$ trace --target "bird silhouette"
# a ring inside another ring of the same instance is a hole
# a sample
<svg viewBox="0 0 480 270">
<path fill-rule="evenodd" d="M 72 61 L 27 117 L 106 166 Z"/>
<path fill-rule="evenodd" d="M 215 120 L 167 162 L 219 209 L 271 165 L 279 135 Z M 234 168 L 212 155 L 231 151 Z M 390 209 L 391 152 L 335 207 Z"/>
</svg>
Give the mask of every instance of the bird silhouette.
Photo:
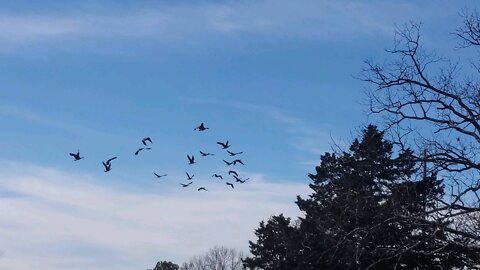
<svg viewBox="0 0 480 270">
<path fill-rule="evenodd" d="M 208 129 L 210 128 L 206 127 L 205 127 L 203 122 L 193 130 L 204 131 Z"/>
<path fill-rule="evenodd" d="M 212 175 L 212 177 L 214 177 L 219 178 L 223 180 L 223 179 L 222 175 L 216 174 Z"/>
<path fill-rule="evenodd" d="M 105 167 L 105 171 L 103 172 L 107 172 L 111 170 L 111 161 L 115 160 L 118 157 L 114 157 L 107 160 L 108 161 L 103 161 L 102 163 L 104 166 Z"/>
<path fill-rule="evenodd" d="M 152 143 L 152 141 L 150 137 L 147 137 L 142 139 L 142 143 L 146 146 L 147 145 L 147 141 L 151 143 Z"/>
<path fill-rule="evenodd" d="M 188 180 L 192 180 L 194 176 L 195 175 L 192 175 L 190 176 L 187 171 L 186 174 L 188 178 Z"/>
<path fill-rule="evenodd" d="M 229 156 L 234 156 L 238 155 L 243 154 L 243 152 L 239 152 L 235 153 L 228 150 L 226 151 L 231 155 Z"/>
<path fill-rule="evenodd" d="M 198 191 L 205 190 L 203 191 L 208 191 L 205 187 L 201 187 L 197 189 Z"/>
<path fill-rule="evenodd" d="M 232 145 L 229 145 L 229 141 L 226 141 L 226 143 L 220 142 L 218 142 L 216 143 L 220 145 L 224 148 L 222 149 L 226 149 L 230 147 Z"/>
<path fill-rule="evenodd" d="M 315 180 L 316 178 L 316 176 L 314 174 L 310 173 L 309 172 L 308 176 L 311 180 Z"/>
<path fill-rule="evenodd" d="M 233 188 L 231 189 L 234 189 L 234 185 L 232 183 L 227 182 L 225 183 Z"/>
<path fill-rule="evenodd" d="M 180 183 L 181 186 L 185 188 L 186 187 L 187 187 L 193 183 L 193 181 L 192 181 L 187 184 Z"/>
<path fill-rule="evenodd" d="M 84 158 L 82 156 L 81 158 L 79 151 L 76 152 L 78 153 L 70 153 L 68 154 L 74 158 L 74 161 L 77 161 Z"/>
<path fill-rule="evenodd" d="M 225 162 L 227 166 L 229 166 L 233 164 L 233 162 L 229 162 L 225 160 L 223 160 L 224 164 Z"/>
<path fill-rule="evenodd" d="M 236 182 L 239 182 L 243 184 L 244 183 L 248 180 L 250 179 L 248 178 L 247 178 L 243 180 L 234 175 L 233 177 L 236 179 Z"/>
<path fill-rule="evenodd" d="M 195 164 L 197 162 L 194 161 L 194 157 L 192 154 L 191 158 L 188 154 L 187 157 L 189 161 L 189 165 Z"/>
<path fill-rule="evenodd" d="M 238 177 L 238 173 L 235 171 L 231 170 L 227 173 L 230 175 L 232 175 L 232 174 Z"/>
<path fill-rule="evenodd" d="M 135 153 L 135 155 L 137 155 L 143 150 L 151 150 L 151 148 L 149 147 L 145 147 L 147 148 L 139 148 Z"/>
<path fill-rule="evenodd" d="M 239 163 L 243 165 L 245 164 L 239 159 L 235 159 L 237 160 L 232 161 L 233 165 L 237 165 L 235 164 Z"/>
<path fill-rule="evenodd" d="M 211 153 L 207 153 L 200 151 L 199 151 L 201 155 L 205 157 L 206 156 L 211 156 L 209 155 L 213 156 L 215 155 Z"/>
<path fill-rule="evenodd" d="M 159 178 L 167 176 L 167 174 L 160 175 L 154 172 L 154 175 L 158 178 Z"/>
</svg>

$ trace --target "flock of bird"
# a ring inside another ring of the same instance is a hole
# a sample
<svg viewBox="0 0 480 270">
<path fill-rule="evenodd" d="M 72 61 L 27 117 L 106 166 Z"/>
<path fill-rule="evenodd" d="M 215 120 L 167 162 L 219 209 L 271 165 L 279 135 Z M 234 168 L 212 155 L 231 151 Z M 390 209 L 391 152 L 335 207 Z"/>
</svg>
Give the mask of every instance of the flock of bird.
<svg viewBox="0 0 480 270">
<path fill-rule="evenodd" d="M 227 181 L 224 183 L 234 189 L 234 185 L 232 180 L 236 183 L 244 183 L 250 178 L 242 179 L 240 178 L 238 173 L 233 169 L 228 170 L 228 177 L 234 178 L 230 181 L 224 178 L 221 174 L 215 173 L 211 176 L 225 181 Z M 225 142 L 220 141 L 215 143 L 221 146 L 221 149 L 226 151 L 230 157 L 235 157 L 235 156 L 243 154 L 243 152 L 233 152 L 228 150 L 231 146 L 228 140 Z M 142 138 L 142 143 L 144 147 L 140 147 L 134 154 L 136 157 L 142 151 L 147 150 L 151 150 L 150 144 L 153 143 L 150 137 Z M 117 157 L 115 156 L 105 161 L 101 161 L 104 167 L 104 172 L 109 172 L 112 168 L 112 163 Z M 228 166 L 235 166 L 238 164 L 245 165 L 241 159 L 236 158 L 230 162 L 224 159 L 222 161 Z M 190 186 L 193 182 L 194 174 L 189 174 L 187 171 L 186 174 L 188 183 L 180 183 L 181 187 L 185 188 Z M 84 157 L 80 155 L 79 149 L 76 153 L 68 153 L 73 159 L 74 161 L 78 161 L 84 158 Z M 188 165 L 193 165 L 197 163 L 194 155 L 187 155 Z M 208 127 L 205 127 L 204 123 L 202 123 L 194 129 L 194 131 L 203 132 L 209 129 Z M 214 156 L 214 154 L 206 152 L 199 151 L 201 157 Z M 167 176 L 167 174 L 160 174 L 153 172 L 154 176 L 157 178 L 161 178 Z M 203 186 L 197 188 L 198 191 L 209 191 Z"/>
</svg>

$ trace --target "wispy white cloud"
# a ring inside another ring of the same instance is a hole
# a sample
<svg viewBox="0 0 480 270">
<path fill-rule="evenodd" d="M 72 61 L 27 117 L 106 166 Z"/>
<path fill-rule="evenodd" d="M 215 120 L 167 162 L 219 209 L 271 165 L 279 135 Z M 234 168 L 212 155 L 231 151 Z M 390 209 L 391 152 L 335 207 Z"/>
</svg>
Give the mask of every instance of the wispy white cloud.
<svg viewBox="0 0 480 270">
<path fill-rule="evenodd" d="M 15 105 L 11 104 L 0 104 L 0 116 L 7 118 L 11 118 L 17 120 L 24 121 L 30 123 L 60 130 L 67 132 L 71 134 L 90 134 L 106 136 L 111 138 L 120 136 L 110 133 L 106 132 L 83 125 L 70 122 L 69 121 L 56 119 L 45 114 L 29 108 Z"/>
<path fill-rule="evenodd" d="M 56 120 L 42 115 L 29 109 L 20 107 L 19 106 L 0 104 L 0 115 L 6 117 L 12 118 L 33 123 L 38 124 L 55 128 L 74 133 L 84 132 L 88 131 L 93 133 L 93 130 L 83 127 L 62 121 Z"/>
<path fill-rule="evenodd" d="M 0 20 L 0 45 L 25 44 L 74 40 L 87 40 L 93 38 L 97 40 L 114 39 L 134 39 L 143 38 L 159 41 L 181 40 L 189 43 L 193 38 L 198 45 L 198 38 L 205 35 L 230 35 L 240 33 L 269 38 L 295 38 L 349 40 L 361 35 L 384 34 L 391 35 L 394 23 L 400 16 L 407 16 L 396 10 L 409 10 L 411 15 L 414 10 L 409 4 L 376 2 L 372 3 L 362 3 L 355 1 L 318 1 L 310 0 L 292 1 L 282 0 L 278 1 L 266 0 L 264 1 L 237 1 L 231 2 L 201 3 L 140 6 L 134 9 L 130 8 L 127 10 L 117 9 L 107 12 L 108 8 L 104 8 L 99 12 L 94 10 L 90 12 L 42 13 L 18 13 L 14 14 L 3 13 Z"/>
<path fill-rule="evenodd" d="M 4 253 L 0 260 L 3 269 L 19 270 L 36 268 L 43 269 L 77 269 L 107 269 L 104 267 L 119 269 L 143 269 L 158 260 L 165 259 L 181 262 L 191 256 L 203 252 L 216 243 L 245 250 L 259 221 L 281 212 L 294 217 L 299 214 L 294 202 L 296 194 L 309 194 L 307 185 L 266 180 L 262 174 L 246 174 L 251 180 L 233 190 L 223 185 L 209 185 L 209 192 L 198 192 L 194 189 L 177 189 L 178 183 L 172 184 L 165 183 L 164 191 L 157 193 L 137 193 L 97 184 L 91 176 L 70 174 L 59 170 L 18 163 L 0 162 L 0 194 L 11 194 L 0 198 L 0 251 Z"/>
</svg>

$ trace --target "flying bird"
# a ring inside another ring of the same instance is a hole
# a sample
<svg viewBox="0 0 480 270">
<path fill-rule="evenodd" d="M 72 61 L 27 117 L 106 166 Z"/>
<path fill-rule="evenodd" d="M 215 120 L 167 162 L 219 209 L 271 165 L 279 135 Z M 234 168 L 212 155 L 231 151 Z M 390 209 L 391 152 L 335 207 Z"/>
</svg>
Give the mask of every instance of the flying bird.
<svg viewBox="0 0 480 270">
<path fill-rule="evenodd" d="M 226 141 L 226 143 L 220 142 L 218 142 L 216 143 L 220 145 L 224 148 L 222 149 L 226 149 L 230 147 L 232 145 L 229 145 L 229 141 Z"/>
<path fill-rule="evenodd" d="M 235 171 L 231 170 L 227 173 L 230 175 L 232 175 L 232 174 L 238 177 L 238 173 Z"/>
<path fill-rule="evenodd" d="M 143 150 L 151 150 L 151 148 L 149 147 L 145 148 L 139 148 L 135 153 L 135 155 L 137 155 Z"/>
<path fill-rule="evenodd" d="M 194 157 L 192 154 L 191 158 L 188 154 L 187 157 L 189 161 L 189 165 L 195 164 L 197 162 L 194 161 Z"/>
<path fill-rule="evenodd" d="M 77 161 L 84 158 L 82 156 L 81 158 L 79 151 L 76 152 L 78 153 L 70 153 L 68 154 L 74 158 L 74 161 Z"/>
<path fill-rule="evenodd" d="M 224 164 L 225 162 L 227 166 L 229 166 L 233 164 L 233 162 L 229 162 L 225 160 L 223 160 Z"/>
<path fill-rule="evenodd" d="M 187 187 L 193 183 L 193 181 L 192 181 L 187 184 L 180 183 L 181 186 L 183 187 Z"/>
<path fill-rule="evenodd" d="M 237 165 L 235 164 L 239 163 L 243 165 L 245 164 L 239 159 L 235 159 L 237 160 L 232 161 L 233 165 Z"/>
<path fill-rule="evenodd" d="M 222 176 L 218 174 L 215 174 L 211 176 L 214 177 L 219 178 L 223 180 L 223 177 Z"/>
<path fill-rule="evenodd" d="M 142 139 L 142 143 L 146 146 L 147 145 L 147 141 L 151 143 L 152 143 L 152 139 L 151 141 L 150 137 L 147 137 Z"/>
<path fill-rule="evenodd" d="M 201 155 L 205 157 L 206 156 L 211 156 L 209 155 L 213 156 L 215 155 L 211 153 L 207 153 L 200 151 L 199 151 Z"/>
<path fill-rule="evenodd" d="M 197 189 L 198 191 L 205 190 L 203 191 L 208 191 L 205 187 L 201 187 Z"/>
<path fill-rule="evenodd" d="M 234 156 L 238 155 L 243 154 L 243 152 L 239 152 L 235 153 L 228 150 L 226 151 L 231 155 L 229 156 Z"/>
<path fill-rule="evenodd" d="M 167 176 L 167 174 L 160 175 L 154 172 L 154 175 L 158 178 L 159 178 Z"/>
<path fill-rule="evenodd" d="M 193 130 L 204 131 L 208 129 L 210 128 L 206 127 L 205 127 L 203 122 Z"/>
<path fill-rule="evenodd" d="M 193 179 L 194 175 L 192 175 L 190 176 L 187 171 L 186 174 L 188 178 L 188 180 L 189 180 Z"/>
<path fill-rule="evenodd" d="M 111 170 L 111 161 L 115 160 L 118 157 L 114 157 L 107 160 L 108 161 L 103 161 L 102 164 L 103 164 L 105 168 L 105 172 L 107 172 Z"/>
<path fill-rule="evenodd" d="M 234 189 L 234 185 L 232 183 L 227 182 L 225 183 L 233 188 L 231 189 Z"/>
<path fill-rule="evenodd" d="M 248 180 L 250 179 L 248 178 L 247 178 L 243 180 L 234 175 L 233 177 L 236 179 L 236 182 L 239 182 L 243 184 L 244 183 Z"/>
</svg>

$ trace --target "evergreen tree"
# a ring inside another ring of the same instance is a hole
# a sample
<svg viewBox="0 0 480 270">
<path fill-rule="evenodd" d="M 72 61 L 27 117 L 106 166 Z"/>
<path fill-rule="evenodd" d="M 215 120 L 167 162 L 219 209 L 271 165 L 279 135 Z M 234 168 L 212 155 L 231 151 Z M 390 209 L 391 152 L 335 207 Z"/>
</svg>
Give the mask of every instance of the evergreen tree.
<svg viewBox="0 0 480 270">
<path fill-rule="evenodd" d="M 370 125 L 364 131 L 361 140 L 354 140 L 348 151 L 338 154 L 327 153 L 321 157 L 321 163 L 316 169 L 316 174 L 310 187 L 314 192 L 307 198 L 298 197 L 296 203 L 304 215 L 294 227 L 289 219 L 282 216 L 273 216 L 267 223 L 262 222 L 256 232 L 257 242 L 250 242 L 250 249 L 253 256 L 244 260 L 245 266 L 254 269 L 377 269 L 450 269 L 454 267 L 472 266 L 479 254 L 465 252 L 460 239 L 456 245 L 449 241 L 442 229 L 446 224 L 434 223 L 429 211 L 442 196 L 443 190 L 442 182 L 433 175 L 421 177 L 418 181 L 411 180 L 416 172 L 413 152 L 407 149 L 394 157 L 392 143 L 383 139 L 383 132 L 379 132 L 375 126 Z"/>
<path fill-rule="evenodd" d="M 157 262 L 157 263 L 154 269 L 152 270 L 178 270 L 179 268 L 180 267 L 176 264 L 169 261 L 160 261 L 162 262 Z"/>
<path fill-rule="evenodd" d="M 256 266 L 266 269 L 288 270 L 293 269 L 299 263 L 295 261 L 295 253 L 297 252 L 298 248 L 296 241 L 296 229 L 290 226 L 290 218 L 285 218 L 282 214 L 278 216 L 272 216 L 270 220 L 266 223 L 262 221 L 255 233 L 258 238 L 257 243 L 250 242 L 251 253 L 255 256 L 252 258 L 246 258 L 244 261 L 245 265 Z"/>
</svg>

